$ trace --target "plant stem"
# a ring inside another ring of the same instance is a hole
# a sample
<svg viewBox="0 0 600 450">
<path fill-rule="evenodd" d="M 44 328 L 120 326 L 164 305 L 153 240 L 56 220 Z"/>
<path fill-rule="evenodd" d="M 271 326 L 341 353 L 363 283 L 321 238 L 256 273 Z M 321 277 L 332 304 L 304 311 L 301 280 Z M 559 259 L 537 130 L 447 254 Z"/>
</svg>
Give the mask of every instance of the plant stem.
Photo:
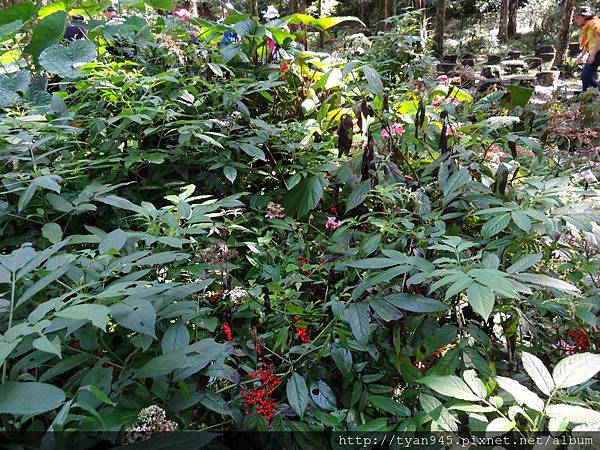
<svg viewBox="0 0 600 450">
<path fill-rule="evenodd" d="M 12 328 L 13 314 L 15 307 L 15 302 L 16 280 L 16 272 L 12 271 L 12 279 L 11 296 L 9 316 L 8 329 L 9 330 Z M 7 365 L 8 361 L 6 359 L 3 364 L 2 371 L 2 377 L 1 384 L 5 384 L 4 383 L 6 379 Z"/>
</svg>

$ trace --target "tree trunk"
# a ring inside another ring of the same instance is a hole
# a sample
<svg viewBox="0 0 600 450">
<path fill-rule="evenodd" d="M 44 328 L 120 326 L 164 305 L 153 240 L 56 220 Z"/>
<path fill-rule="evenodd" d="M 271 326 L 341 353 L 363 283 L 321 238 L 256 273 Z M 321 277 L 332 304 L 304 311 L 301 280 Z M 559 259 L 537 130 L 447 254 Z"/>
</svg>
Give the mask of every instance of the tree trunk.
<svg viewBox="0 0 600 450">
<path fill-rule="evenodd" d="M 515 37 L 517 34 L 517 22 L 518 4 L 518 0 L 509 0 L 508 17 L 508 21 L 507 34 L 509 38 Z"/>
<path fill-rule="evenodd" d="M 304 14 L 306 9 L 306 7 L 305 0 L 290 0 L 289 3 L 290 9 L 290 13 L 293 14 L 297 13 Z"/>
<path fill-rule="evenodd" d="M 564 7 L 560 30 L 558 36 L 556 47 L 556 52 L 553 65 L 559 67 L 564 64 L 566 52 L 568 48 L 571 29 L 571 25 L 575 2 L 574 0 L 566 0 Z"/>
<path fill-rule="evenodd" d="M 436 13 L 435 32 L 434 39 L 436 55 L 441 58 L 444 52 L 443 44 L 444 45 L 445 18 L 446 6 L 446 0 L 436 0 Z"/>
<path fill-rule="evenodd" d="M 508 35 L 508 18 L 509 0 L 501 0 L 501 6 L 499 23 L 499 27 L 498 38 L 500 42 L 506 42 Z"/>
<path fill-rule="evenodd" d="M 386 19 L 392 15 L 391 12 L 391 1 L 393 0 L 384 0 L 383 9 L 383 20 L 385 21 Z M 384 22 L 384 30 L 388 30 L 392 27 L 390 23 L 386 23 Z"/>
</svg>

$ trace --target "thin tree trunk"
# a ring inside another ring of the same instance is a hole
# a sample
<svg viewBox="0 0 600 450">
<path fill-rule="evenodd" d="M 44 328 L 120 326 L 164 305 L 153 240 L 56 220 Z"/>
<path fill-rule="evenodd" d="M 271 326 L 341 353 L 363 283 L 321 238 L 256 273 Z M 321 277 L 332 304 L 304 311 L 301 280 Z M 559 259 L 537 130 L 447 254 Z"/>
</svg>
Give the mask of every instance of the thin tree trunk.
<svg viewBox="0 0 600 450">
<path fill-rule="evenodd" d="M 507 34 L 509 38 L 515 37 L 517 34 L 517 24 L 518 4 L 518 0 L 509 0 L 508 17 L 508 21 Z"/>
<path fill-rule="evenodd" d="M 499 27 L 498 38 L 500 42 L 506 42 L 508 35 L 508 18 L 509 0 L 501 0 L 501 6 L 499 23 Z"/>
<path fill-rule="evenodd" d="M 444 54 L 444 42 L 445 20 L 446 4 L 446 0 L 436 0 L 436 12 L 435 33 L 434 37 L 435 49 L 437 56 L 440 57 Z"/>
<path fill-rule="evenodd" d="M 566 0 L 564 7 L 560 30 L 559 33 L 556 46 L 556 53 L 553 65 L 559 67 L 564 65 L 566 52 L 568 48 L 571 29 L 571 25 L 575 2 L 574 0 Z"/>
<path fill-rule="evenodd" d="M 389 17 L 391 16 L 391 0 L 384 0 L 383 7 L 383 16 L 384 21 Z M 385 22 L 384 23 L 384 30 L 389 30 L 390 28 L 390 24 Z"/>
</svg>

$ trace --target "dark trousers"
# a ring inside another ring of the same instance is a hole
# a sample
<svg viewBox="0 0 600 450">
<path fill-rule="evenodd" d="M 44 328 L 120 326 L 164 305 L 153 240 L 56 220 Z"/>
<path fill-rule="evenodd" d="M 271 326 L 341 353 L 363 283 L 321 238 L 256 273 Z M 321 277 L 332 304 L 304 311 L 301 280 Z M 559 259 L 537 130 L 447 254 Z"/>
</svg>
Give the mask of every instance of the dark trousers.
<svg viewBox="0 0 600 450">
<path fill-rule="evenodd" d="M 600 51 L 595 54 L 594 62 L 591 64 L 585 64 L 581 73 L 582 86 L 584 91 L 589 88 L 593 88 L 600 89 L 600 84 L 597 79 L 596 76 L 597 71 L 600 66 Z"/>
</svg>

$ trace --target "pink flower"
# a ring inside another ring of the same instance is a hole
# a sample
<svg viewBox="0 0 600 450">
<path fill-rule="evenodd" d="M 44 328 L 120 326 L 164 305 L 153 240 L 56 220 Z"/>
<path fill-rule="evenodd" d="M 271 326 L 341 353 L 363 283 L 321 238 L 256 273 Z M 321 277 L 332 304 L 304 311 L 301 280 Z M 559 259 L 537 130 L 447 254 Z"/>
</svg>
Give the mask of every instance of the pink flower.
<svg viewBox="0 0 600 450">
<path fill-rule="evenodd" d="M 438 76 L 437 80 L 442 82 L 446 84 L 449 82 L 449 79 L 447 75 L 442 75 Z"/>
<path fill-rule="evenodd" d="M 381 131 L 381 137 L 384 139 L 389 139 L 391 134 L 391 136 L 398 135 L 402 135 L 405 131 L 402 125 L 399 124 L 395 122 L 389 127 L 389 131 L 388 132 L 388 128 L 383 128 Z"/>
<path fill-rule="evenodd" d="M 342 226 L 343 222 L 344 221 L 338 221 L 336 217 L 335 216 L 333 217 L 328 217 L 328 219 L 326 223 L 325 224 L 325 229 L 331 230 L 335 230 Z"/>
<path fill-rule="evenodd" d="M 192 19 L 192 14 L 187 10 L 183 8 L 177 8 L 173 13 L 173 15 L 182 19 L 185 21 L 189 21 L 191 17 Z"/>
</svg>

